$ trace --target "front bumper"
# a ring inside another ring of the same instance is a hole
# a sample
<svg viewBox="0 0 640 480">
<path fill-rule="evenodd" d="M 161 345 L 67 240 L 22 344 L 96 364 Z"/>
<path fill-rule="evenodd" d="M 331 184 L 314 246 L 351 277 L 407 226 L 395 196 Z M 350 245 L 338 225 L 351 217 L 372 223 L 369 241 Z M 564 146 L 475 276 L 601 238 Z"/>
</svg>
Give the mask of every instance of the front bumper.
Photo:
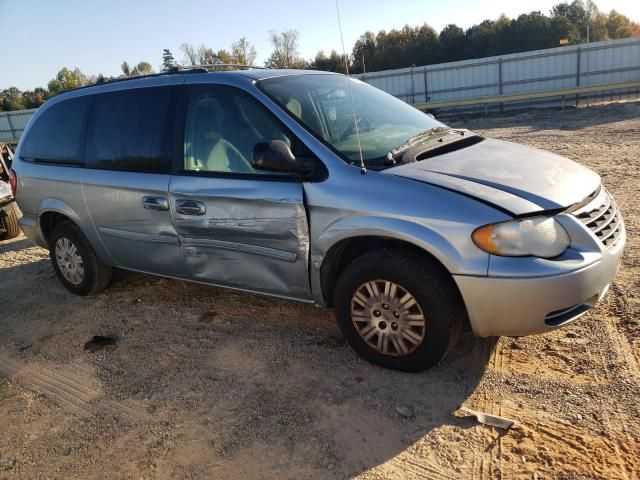
<svg viewBox="0 0 640 480">
<path fill-rule="evenodd" d="M 570 271 L 548 272 L 544 275 L 526 276 L 490 276 L 482 277 L 453 275 L 465 303 L 473 332 L 479 337 L 496 336 L 521 336 L 547 332 L 560 327 L 580 317 L 605 295 L 611 282 L 615 276 L 623 252 L 626 236 L 624 231 L 613 246 L 600 249 L 597 260 L 589 261 L 588 265 Z M 502 262 L 509 261 L 501 258 Z"/>
</svg>

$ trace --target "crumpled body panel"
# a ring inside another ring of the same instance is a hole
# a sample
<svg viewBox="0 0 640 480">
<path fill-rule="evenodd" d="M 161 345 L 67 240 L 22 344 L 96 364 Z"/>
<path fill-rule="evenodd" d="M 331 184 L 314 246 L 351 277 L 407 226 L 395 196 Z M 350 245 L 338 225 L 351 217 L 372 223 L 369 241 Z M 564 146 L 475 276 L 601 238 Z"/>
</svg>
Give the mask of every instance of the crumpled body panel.
<svg viewBox="0 0 640 480">
<path fill-rule="evenodd" d="M 186 215 L 174 212 L 174 219 L 184 257 L 191 276 L 197 280 L 248 290 L 252 290 L 300 299 L 310 299 L 307 265 L 309 252 L 309 232 L 303 199 L 301 182 L 292 182 L 221 178 L 191 177 L 172 177 L 170 189 L 171 204 L 184 200 L 201 202 L 206 210 L 202 215 Z"/>
</svg>

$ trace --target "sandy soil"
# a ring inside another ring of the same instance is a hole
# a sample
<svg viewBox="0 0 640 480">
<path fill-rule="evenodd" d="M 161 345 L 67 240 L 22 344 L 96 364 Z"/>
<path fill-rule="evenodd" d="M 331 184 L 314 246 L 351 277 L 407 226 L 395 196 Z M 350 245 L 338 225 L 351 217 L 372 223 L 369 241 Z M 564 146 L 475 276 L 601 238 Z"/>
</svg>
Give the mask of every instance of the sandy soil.
<svg viewBox="0 0 640 480">
<path fill-rule="evenodd" d="M 548 111 L 455 123 L 491 136 L 545 148 L 579 161 L 599 171 L 625 216 L 629 239 L 621 270 L 609 294 L 593 311 L 569 327 L 544 336 L 479 340 L 466 333 L 449 357 L 433 370 L 419 374 L 403 374 L 374 367 L 359 359 L 341 339 L 331 313 L 304 305 L 119 271 L 109 290 L 92 298 L 80 298 L 67 293 L 55 277 L 46 251 L 32 246 L 24 237 L 0 243 L 0 478 L 309 478 L 640 479 L 640 238 L 640 104 L 626 104 L 556 112 Z M 517 419 L 520 425 L 505 432 L 455 413 L 460 406 Z M 118 347 L 90 353 L 82 348 L 95 335 L 115 335 Z"/>
</svg>

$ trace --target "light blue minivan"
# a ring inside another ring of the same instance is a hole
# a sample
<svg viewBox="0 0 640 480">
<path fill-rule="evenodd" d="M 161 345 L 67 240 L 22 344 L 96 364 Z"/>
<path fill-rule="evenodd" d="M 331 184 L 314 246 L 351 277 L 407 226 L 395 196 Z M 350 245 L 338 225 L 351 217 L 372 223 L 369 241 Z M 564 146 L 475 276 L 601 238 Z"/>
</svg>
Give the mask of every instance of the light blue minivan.
<svg viewBox="0 0 640 480">
<path fill-rule="evenodd" d="M 485 138 L 467 130 L 453 129 L 376 88 L 341 75 L 306 71 L 244 70 L 211 73 L 192 70 L 110 82 L 66 92 L 46 102 L 33 117 L 17 150 L 12 172 L 24 232 L 37 244 L 48 249 L 59 280 L 71 292 L 85 296 L 107 288 L 113 267 L 281 297 L 335 308 L 338 324 L 351 346 L 367 360 L 393 369 L 416 371 L 431 367 L 449 350 L 461 325 L 467 321 L 477 336 L 517 336 L 549 331 L 571 322 L 589 310 L 605 293 L 616 272 L 625 242 L 625 230 L 619 210 L 596 173 L 563 157 L 516 144 Z"/>
</svg>

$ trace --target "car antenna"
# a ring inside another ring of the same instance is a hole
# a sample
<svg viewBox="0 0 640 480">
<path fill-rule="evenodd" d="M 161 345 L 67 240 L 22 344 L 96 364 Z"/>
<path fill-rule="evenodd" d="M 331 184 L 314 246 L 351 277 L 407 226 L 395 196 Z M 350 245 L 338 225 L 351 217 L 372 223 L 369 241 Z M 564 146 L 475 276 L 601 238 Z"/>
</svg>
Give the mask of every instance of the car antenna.
<svg viewBox="0 0 640 480">
<path fill-rule="evenodd" d="M 355 130 L 358 148 L 361 174 L 366 174 L 366 168 L 363 157 L 356 111 L 355 103 L 352 91 L 351 80 L 349 76 L 349 70 L 343 35 L 341 24 L 340 14 L 338 0 L 335 0 L 336 9 L 339 29 L 343 52 L 343 56 L 347 78 L 347 83 L 351 100 Z"/>
</svg>

